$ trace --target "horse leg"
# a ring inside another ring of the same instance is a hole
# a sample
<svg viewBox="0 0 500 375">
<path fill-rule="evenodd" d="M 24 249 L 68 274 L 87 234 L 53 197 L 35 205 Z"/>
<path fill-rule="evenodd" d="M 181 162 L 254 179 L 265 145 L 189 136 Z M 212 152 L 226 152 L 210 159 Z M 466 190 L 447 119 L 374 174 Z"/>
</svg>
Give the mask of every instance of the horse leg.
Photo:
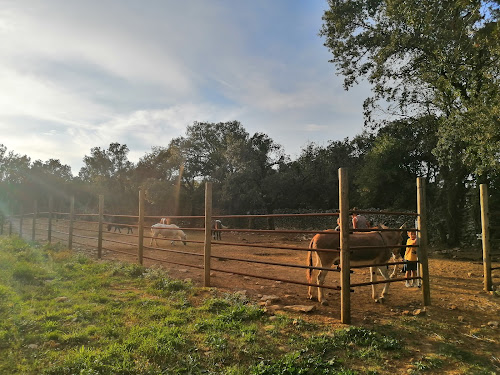
<svg viewBox="0 0 500 375">
<path fill-rule="evenodd" d="M 375 267 L 370 267 L 370 279 L 372 290 L 372 298 L 375 302 L 379 302 L 379 301 L 376 295 L 376 284 L 374 284 L 377 280 L 377 268 Z"/>
<path fill-rule="evenodd" d="M 397 264 L 395 265 L 394 266 L 393 272 L 390 275 L 390 277 L 391 279 L 396 277 L 398 269 L 398 265 Z"/>
<path fill-rule="evenodd" d="M 386 281 L 390 279 L 390 277 L 387 266 L 385 267 L 381 266 L 383 267 L 378 267 L 378 269 L 381 274 Z M 384 301 L 386 294 L 388 294 L 389 283 L 385 283 L 379 301 L 382 302 Z"/>
<path fill-rule="evenodd" d="M 318 300 L 322 305 L 326 306 L 328 305 L 328 301 L 324 298 L 324 294 L 323 287 L 326 277 L 328 271 L 326 270 L 319 270 L 317 277 L 318 293 Z"/>
</svg>

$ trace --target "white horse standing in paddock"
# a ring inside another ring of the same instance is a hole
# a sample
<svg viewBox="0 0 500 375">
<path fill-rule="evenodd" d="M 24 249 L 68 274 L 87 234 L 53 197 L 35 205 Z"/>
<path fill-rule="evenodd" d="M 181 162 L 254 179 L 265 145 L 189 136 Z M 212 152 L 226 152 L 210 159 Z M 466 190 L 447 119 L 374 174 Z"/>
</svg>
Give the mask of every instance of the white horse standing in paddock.
<svg viewBox="0 0 500 375">
<path fill-rule="evenodd" d="M 177 225 L 173 224 L 168 224 L 158 223 L 151 226 L 152 238 L 151 236 L 150 247 L 154 241 L 156 246 L 158 246 L 157 239 L 159 235 L 167 239 L 171 239 L 171 244 L 174 245 L 176 239 L 182 241 L 185 246 L 186 244 L 186 240 L 187 236 Z"/>
<path fill-rule="evenodd" d="M 399 247 L 391 248 L 389 246 L 397 246 L 401 244 L 402 236 L 402 231 L 394 230 L 396 231 L 386 231 L 356 232 L 349 235 L 349 243 L 352 248 L 359 247 L 370 247 L 366 249 L 352 249 L 350 256 L 350 264 L 353 266 L 370 266 L 371 282 L 376 282 L 377 276 L 377 269 L 381 273 L 385 280 L 389 280 L 388 270 L 387 266 L 374 266 L 377 264 L 383 264 L 388 262 L 394 254 L 399 256 Z M 316 255 L 316 267 L 329 268 L 334 264 L 339 264 L 340 260 L 340 252 L 324 251 L 320 249 L 340 249 L 340 232 L 333 230 L 327 230 L 328 233 L 316 234 L 312 239 L 309 246 L 311 250 L 308 252 L 307 265 L 312 268 L 312 259 L 313 253 Z M 322 305 L 327 305 L 327 301 L 324 297 L 323 288 L 324 283 L 328 270 L 321 269 L 318 273 L 317 277 L 318 293 L 318 300 Z M 388 289 L 389 284 L 385 283 L 381 296 L 377 298 L 374 284 L 372 284 L 372 298 L 377 302 L 383 302 Z M 310 267 L 307 271 L 307 280 L 310 285 L 312 282 L 312 270 Z M 312 286 L 308 287 L 308 295 L 309 299 L 313 299 Z M 381 229 L 389 229 L 383 225 Z"/>
</svg>

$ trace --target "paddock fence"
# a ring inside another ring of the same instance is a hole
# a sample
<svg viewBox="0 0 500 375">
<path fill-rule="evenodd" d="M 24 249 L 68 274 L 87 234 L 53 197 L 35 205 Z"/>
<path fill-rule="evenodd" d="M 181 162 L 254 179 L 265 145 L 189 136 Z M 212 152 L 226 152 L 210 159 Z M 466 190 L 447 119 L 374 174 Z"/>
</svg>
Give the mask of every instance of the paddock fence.
<svg viewBox="0 0 500 375">
<path fill-rule="evenodd" d="M 419 239 L 419 272 L 416 278 L 421 281 L 423 306 L 430 305 L 430 291 L 427 252 L 426 211 L 425 206 L 425 179 L 417 178 L 417 208 L 415 212 L 397 212 L 349 209 L 347 171 L 341 167 L 339 171 L 339 208 L 338 212 L 318 213 L 251 215 L 214 215 L 212 211 L 212 183 L 206 183 L 204 216 L 151 216 L 145 214 L 144 191 L 139 191 L 139 211 L 137 215 L 114 214 L 105 212 L 104 195 L 99 196 L 98 213 L 76 213 L 74 197 L 70 199 L 70 212 L 57 212 L 52 210 L 53 204 L 50 197 L 47 212 L 37 212 L 38 203 L 34 201 L 33 212 L 12 215 L 0 223 L 0 234 L 16 235 L 39 242 L 58 242 L 73 250 L 85 252 L 100 259 L 112 259 L 115 254 L 119 259 L 147 266 L 163 264 L 195 270 L 201 273 L 204 286 L 210 287 L 217 272 L 240 276 L 247 282 L 252 279 L 316 287 L 315 283 L 306 283 L 304 275 L 306 270 L 325 270 L 339 274 L 339 282 L 331 281 L 323 286 L 327 290 L 340 292 L 341 312 L 341 321 L 349 325 L 351 321 L 351 293 L 357 288 L 372 285 L 406 281 L 401 277 L 373 282 L 362 282 L 358 269 L 370 266 L 350 266 L 350 256 L 354 251 L 365 251 L 368 247 L 349 247 L 349 234 L 355 231 L 369 231 L 349 228 L 349 215 L 354 212 L 365 215 L 376 223 L 378 217 L 394 217 L 399 224 L 406 222 L 416 223 L 416 227 L 404 229 L 417 231 Z M 340 254 L 340 269 L 304 265 L 310 239 L 315 235 L 335 226 L 340 217 L 340 247 L 333 249 L 320 249 Z M 149 228 L 163 218 L 178 225 L 187 235 L 186 246 L 177 238 L 158 238 L 160 245 L 153 246 L 153 239 Z M 274 229 L 255 229 L 257 222 L 272 220 L 278 222 L 285 218 L 288 226 Z M 212 236 L 212 222 L 215 218 L 222 221 L 226 228 L 220 229 L 222 239 L 214 240 Z M 326 224 L 324 229 L 303 225 L 309 219 L 321 218 Z M 381 266 L 401 265 L 402 261 L 392 261 L 371 266 Z M 405 248 L 406 244 L 402 243 L 397 248 Z M 403 229 L 384 229 L 394 231 Z"/>
</svg>

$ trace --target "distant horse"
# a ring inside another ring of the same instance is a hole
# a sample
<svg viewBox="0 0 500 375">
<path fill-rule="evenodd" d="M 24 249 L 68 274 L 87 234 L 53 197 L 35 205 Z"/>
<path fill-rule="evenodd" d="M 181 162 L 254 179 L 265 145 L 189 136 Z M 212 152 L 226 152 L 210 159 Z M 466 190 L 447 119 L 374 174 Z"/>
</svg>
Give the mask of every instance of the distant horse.
<svg viewBox="0 0 500 375">
<path fill-rule="evenodd" d="M 221 221 L 217 219 L 212 221 L 212 235 L 213 239 L 217 240 L 221 240 L 221 229 L 227 229 L 228 227 L 223 225 Z"/>
<path fill-rule="evenodd" d="M 107 226 L 107 230 L 110 231 L 114 228 L 114 232 L 116 232 L 118 230 L 119 233 L 121 233 L 121 229 L 127 229 L 127 234 L 133 233 L 132 227 L 130 225 L 122 224 L 109 223 Z"/>
</svg>

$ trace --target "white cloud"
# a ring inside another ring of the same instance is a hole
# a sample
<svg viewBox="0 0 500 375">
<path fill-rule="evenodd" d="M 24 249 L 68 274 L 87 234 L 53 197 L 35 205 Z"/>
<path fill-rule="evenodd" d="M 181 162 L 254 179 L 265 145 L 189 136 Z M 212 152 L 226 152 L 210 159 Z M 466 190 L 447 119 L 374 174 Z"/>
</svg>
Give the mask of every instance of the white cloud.
<svg viewBox="0 0 500 375">
<path fill-rule="evenodd" d="M 249 2 L 191 0 L 187 3 L 171 0 L 143 2 L 137 1 L 108 1 L 25 0 L 20 1 L 3 1 L 0 11 L 0 80 L 0 129 L 3 133 L 1 142 L 16 152 L 43 159 L 56 158 L 73 167 L 73 172 L 77 173 L 83 157 L 93 147 L 108 147 L 113 141 L 129 145 L 131 160 L 136 161 L 155 145 L 167 146 L 171 139 L 184 134 L 186 127 L 195 121 L 214 122 L 239 120 L 249 133 L 263 132 L 285 147 L 285 152 L 294 154 L 308 141 L 344 138 L 360 131 L 362 127 L 361 104 L 367 90 L 363 86 L 345 94 L 341 87 L 341 80 L 334 76 L 334 67 L 328 63 L 329 56 L 317 34 L 321 24 L 321 8 L 325 6 L 323 0 L 308 1 L 260 0 Z"/>
</svg>

